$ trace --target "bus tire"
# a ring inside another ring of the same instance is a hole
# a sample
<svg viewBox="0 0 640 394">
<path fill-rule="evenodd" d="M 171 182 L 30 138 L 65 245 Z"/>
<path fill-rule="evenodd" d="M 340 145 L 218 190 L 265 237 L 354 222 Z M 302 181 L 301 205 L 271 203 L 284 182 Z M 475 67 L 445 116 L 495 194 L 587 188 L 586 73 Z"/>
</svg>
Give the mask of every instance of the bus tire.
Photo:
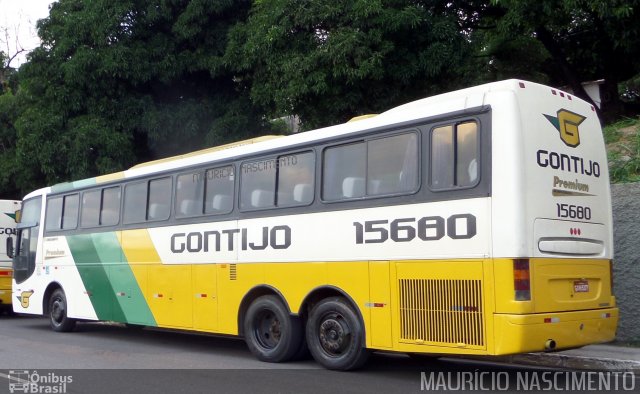
<svg viewBox="0 0 640 394">
<path fill-rule="evenodd" d="M 49 299 L 49 307 L 50 325 L 53 330 L 57 332 L 70 332 L 75 328 L 76 320 L 68 317 L 67 314 L 67 303 L 65 293 L 61 288 L 54 291 Z"/>
<path fill-rule="evenodd" d="M 349 304 L 341 297 L 332 297 L 323 300 L 314 306 L 310 313 L 306 328 L 306 338 L 309 349 L 314 359 L 325 368 L 333 370 L 352 370 L 361 367 L 366 361 L 370 352 L 365 348 L 363 327 L 357 314 Z"/>
<path fill-rule="evenodd" d="M 303 331 L 300 319 L 291 316 L 278 297 L 271 295 L 266 295 L 258 298 L 249 306 L 244 319 L 244 327 L 245 341 L 251 352 L 261 361 L 277 363 L 291 360 L 301 347 L 303 339 Z"/>
</svg>

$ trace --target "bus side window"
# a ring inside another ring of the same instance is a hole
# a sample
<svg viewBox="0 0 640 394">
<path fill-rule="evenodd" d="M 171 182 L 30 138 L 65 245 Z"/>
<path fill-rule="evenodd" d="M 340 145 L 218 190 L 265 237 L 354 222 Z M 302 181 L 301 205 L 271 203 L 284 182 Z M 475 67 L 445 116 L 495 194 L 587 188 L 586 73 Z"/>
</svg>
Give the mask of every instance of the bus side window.
<svg viewBox="0 0 640 394">
<path fill-rule="evenodd" d="M 416 190 L 418 183 L 418 146 L 416 133 L 407 133 L 368 141 L 367 167 L 367 195 L 382 195 L 411 192 Z"/>
<path fill-rule="evenodd" d="M 206 183 L 205 188 L 205 214 L 224 214 L 233 211 L 233 201 L 235 178 L 233 166 L 226 166 L 207 170 L 205 174 Z"/>
<path fill-rule="evenodd" d="M 323 175 L 322 196 L 323 200 L 334 201 L 343 199 L 363 197 L 365 193 L 364 181 L 366 174 L 366 144 L 363 142 L 327 148 L 324 152 L 323 157 Z"/>
<path fill-rule="evenodd" d="M 168 219 L 170 214 L 171 201 L 172 181 L 170 177 L 166 177 L 149 181 L 149 188 L 147 220 L 152 221 Z"/>
<path fill-rule="evenodd" d="M 120 186 L 113 187 L 102 189 L 102 205 L 100 215 L 100 225 L 105 226 L 117 225 L 119 222 L 121 193 Z"/>
<path fill-rule="evenodd" d="M 453 126 L 445 126 L 434 129 L 431 134 L 431 185 L 436 189 L 448 189 L 454 187 L 453 168 L 455 154 L 453 140 Z"/>
<path fill-rule="evenodd" d="M 431 166 L 430 170 L 432 190 L 441 190 L 473 187 L 479 179 L 479 150 L 478 127 L 476 121 L 438 127 L 431 131 Z"/>
<path fill-rule="evenodd" d="M 62 197 L 55 197 L 53 198 L 49 198 L 47 202 L 47 206 L 45 222 L 45 231 L 56 231 L 61 229 L 62 221 Z"/>
<path fill-rule="evenodd" d="M 313 187 L 315 175 L 315 154 L 312 152 L 305 152 L 278 157 L 278 164 L 277 206 L 281 207 L 286 206 L 307 205 L 313 201 Z"/>
<path fill-rule="evenodd" d="M 456 134 L 457 142 L 457 162 L 456 166 L 457 172 L 457 185 L 460 187 L 466 187 L 474 185 L 478 178 L 478 131 L 476 122 L 466 122 L 458 125 Z"/>
<path fill-rule="evenodd" d="M 125 186 L 124 205 L 124 218 L 123 220 L 125 224 L 140 223 L 145 221 L 146 217 L 147 191 L 147 182 L 138 182 L 140 183 L 129 184 Z"/>
<path fill-rule="evenodd" d="M 62 226 L 63 230 L 73 229 L 77 228 L 78 224 L 79 194 L 73 194 L 71 195 L 64 196 L 63 201 Z"/>
<path fill-rule="evenodd" d="M 203 208 L 205 174 L 201 172 L 181 175 L 177 177 L 176 196 L 176 217 L 190 217 L 203 214 Z"/>
<path fill-rule="evenodd" d="M 92 190 L 90 191 L 85 191 L 82 195 L 82 201 L 81 224 L 82 227 L 95 227 L 99 225 L 100 204 L 101 196 L 101 190 Z"/>
<path fill-rule="evenodd" d="M 240 209 L 251 209 L 266 208 L 275 206 L 276 171 L 277 167 L 276 159 L 271 158 L 249 163 L 243 163 L 241 167 L 240 204 Z"/>
<path fill-rule="evenodd" d="M 374 139 L 364 142 L 327 148 L 324 153 L 323 170 L 323 199 L 328 201 L 386 195 L 401 194 L 406 194 L 417 191 L 418 185 L 418 137 L 416 132 L 408 132 L 401 134 Z"/>
</svg>

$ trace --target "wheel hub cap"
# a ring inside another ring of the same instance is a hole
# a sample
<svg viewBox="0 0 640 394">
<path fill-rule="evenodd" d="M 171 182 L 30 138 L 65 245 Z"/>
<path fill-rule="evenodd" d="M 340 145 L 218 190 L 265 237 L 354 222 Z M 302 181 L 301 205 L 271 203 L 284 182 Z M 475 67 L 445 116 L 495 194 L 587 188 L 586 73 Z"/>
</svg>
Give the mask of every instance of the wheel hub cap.
<svg viewBox="0 0 640 394">
<path fill-rule="evenodd" d="M 348 327 L 342 319 L 336 318 L 329 318 L 324 320 L 320 326 L 319 334 L 322 347 L 330 354 L 340 354 L 348 347 L 350 340 L 349 335 L 350 333 Z"/>
</svg>

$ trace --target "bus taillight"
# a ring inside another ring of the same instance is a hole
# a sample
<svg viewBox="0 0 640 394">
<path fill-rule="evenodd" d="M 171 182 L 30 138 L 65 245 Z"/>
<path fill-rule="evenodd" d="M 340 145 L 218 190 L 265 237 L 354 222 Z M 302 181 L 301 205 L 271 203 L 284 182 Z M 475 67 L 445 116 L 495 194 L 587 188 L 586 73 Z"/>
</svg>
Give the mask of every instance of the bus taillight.
<svg viewBox="0 0 640 394">
<path fill-rule="evenodd" d="M 530 281 L 529 259 L 515 259 L 513 263 L 514 274 L 514 278 L 515 300 L 520 301 L 527 301 L 531 300 Z"/>
<path fill-rule="evenodd" d="M 5 270 L 0 270 L 0 277 L 7 277 L 11 276 L 11 271 Z"/>
</svg>

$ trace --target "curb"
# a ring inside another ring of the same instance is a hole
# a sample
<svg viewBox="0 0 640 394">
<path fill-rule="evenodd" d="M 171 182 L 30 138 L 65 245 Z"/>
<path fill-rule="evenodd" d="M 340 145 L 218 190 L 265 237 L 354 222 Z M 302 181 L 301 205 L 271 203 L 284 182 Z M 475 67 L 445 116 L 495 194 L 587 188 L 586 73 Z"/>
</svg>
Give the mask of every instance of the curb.
<svg viewBox="0 0 640 394">
<path fill-rule="evenodd" d="M 640 372 L 640 361 L 634 360 L 624 360 L 596 357 L 570 355 L 559 353 L 528 353 L 508 356 L 499 356 L 491 359 L 497 362 L 503 362 L 512 364 L 547 367 L 568 369 L 591 370 L 619 370 L 636 371 Z"/>
</svg>

